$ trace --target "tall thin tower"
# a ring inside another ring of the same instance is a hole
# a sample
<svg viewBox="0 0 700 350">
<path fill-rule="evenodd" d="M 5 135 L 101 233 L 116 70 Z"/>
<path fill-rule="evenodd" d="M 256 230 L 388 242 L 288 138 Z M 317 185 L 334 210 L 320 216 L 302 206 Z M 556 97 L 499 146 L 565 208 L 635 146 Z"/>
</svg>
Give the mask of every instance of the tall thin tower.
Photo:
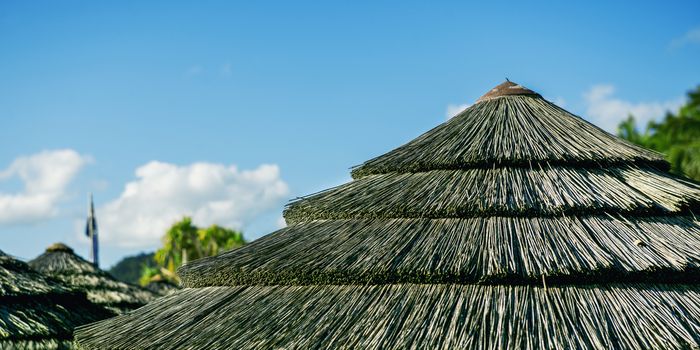
<svg viewBox="0 0 700 350">
<path fill-rule="evenodd" d="M 88 216 L 86 225 L 86 229 L 85 234 L 90 238 L 92 245 L 91 253 L 90 255 L 92 262 L 95 267 L 99 267 L 98 240 L 98 233 L 97 222 L 94 211 L 94 206 L 92 193 L 90 193 L 90 199 L 89 203 Z"/>
</svg>

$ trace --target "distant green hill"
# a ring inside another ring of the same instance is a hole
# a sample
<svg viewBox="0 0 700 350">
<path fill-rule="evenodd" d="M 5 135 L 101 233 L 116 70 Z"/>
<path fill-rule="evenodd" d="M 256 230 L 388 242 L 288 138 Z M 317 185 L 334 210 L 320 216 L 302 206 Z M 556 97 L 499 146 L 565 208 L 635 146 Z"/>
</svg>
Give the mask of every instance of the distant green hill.
<svg viewBox="0 0 700 350">
<path fill-rule="evenodd" d="M 125 282 L 135 284 L 139 284 L 139 279 L 141 276 L 144 264 L 150 267 L 156 267 L 156 264 L 153 258 L 155 253 L 151 252 L 152 253 L 142 253 L 137 255 L 125 257 L 120 261 L 109 269 L 108 272 L 118 279 Z"/>
</svg>

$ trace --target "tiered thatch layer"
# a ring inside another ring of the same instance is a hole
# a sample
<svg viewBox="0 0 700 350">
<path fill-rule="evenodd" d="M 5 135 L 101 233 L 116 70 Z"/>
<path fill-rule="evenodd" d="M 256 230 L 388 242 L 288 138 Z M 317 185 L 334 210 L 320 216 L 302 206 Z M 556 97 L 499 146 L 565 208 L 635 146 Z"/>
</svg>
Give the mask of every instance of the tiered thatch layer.
<svg viewBox="0 0 700 350">
<path fill-rule="evenodd" d="M 92 322 L 113 316 L 111 312 L 88 301 L 84 293 L 73 289 L 60 282 L 45 276 L 33 270 L 26 264 L 7 255 L 0 251 L 0 349 L 72 349 L 72 339 L 73 331 L 76 326 Z"/>
<path fill-rule="evenodd" d="M 58 279 L 80 290 L 84 290 L 91 301 L 118 313 L 123 313 L 142 306 L 159 296 L 152 291 L 116 280 L 109 273 L 97 268 L 91 263 L 76 255 L 71 248 L 61 243 L 52 245 L 41 255 L 28 263 L 31 267 L 43 273 Z"/>
<path fill-rule="evenodd" d="M 541 349 L 679 349 L 700 346 L 700 222 L 694 215 L 700 208 L 700 184 L 670 175 L 661 155 L 621 141 L 510 81 L 499 86 L 461 114 L 403 146 L 353 169 L 353 182 L 292 202 L 284 213 L 289 226 L 237 250 L 192 262 L 178 271 L 186 288 L 130 314 L 84 327 L 75 332 L 80 345 L 92 349 L 106 342 L 118 348 L 188 349 L 261 348 L 310 349 L 318 348 Z"/>
</svg>

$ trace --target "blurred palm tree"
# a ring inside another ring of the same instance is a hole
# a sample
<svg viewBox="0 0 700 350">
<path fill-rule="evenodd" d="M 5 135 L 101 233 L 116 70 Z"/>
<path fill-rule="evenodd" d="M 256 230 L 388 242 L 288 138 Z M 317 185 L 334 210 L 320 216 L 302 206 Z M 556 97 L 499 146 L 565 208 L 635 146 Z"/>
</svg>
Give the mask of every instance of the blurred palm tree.
<svg viewBox="0 0 700 350">
<path fill-rule="evenodd" d="M 163 246 L 155 252 L 154 259 L 158 266 L 154 268 L 150 267 L 144 267 L 140 281 L 144 286 L 156 276 L 175 283 L 179 283 L 175 272 L 178 267 L 194 260 L 209 256 L 213 256 L 225 251 L 243 246 L 246 242 L 241 232 L 216 225 L 201 229 L 193 225 L 191 218 L 186 216 L 181 220 L 173 224 L 167 231 L 163 238 Z"/>
<path fill-rule="evenodd" d="M 220 252 L 240 247 L 246 243 L 241 232 L 215 225 L 212 225 L 206 228 L 197 230 L 201 252 L 200 257 L 207 256 L 213 256 L 219 254 Z"/>
</svg>

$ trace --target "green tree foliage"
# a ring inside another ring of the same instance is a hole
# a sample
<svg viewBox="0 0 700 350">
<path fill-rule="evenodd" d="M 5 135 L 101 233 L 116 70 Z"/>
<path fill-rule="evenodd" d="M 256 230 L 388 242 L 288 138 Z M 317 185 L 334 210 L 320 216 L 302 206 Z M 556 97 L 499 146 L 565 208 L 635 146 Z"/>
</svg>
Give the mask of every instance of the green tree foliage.
<svg viewBox="0 0 700 350">
<path fill-rule="evenodd" d="M 160 275 L 161 270 L 157 267 L 148 266 L 144 265 L 142 271 L 141 276 L 139 280 L 139 284 L 143 286 L 149 285 L 147 284 L 158 275 Z"/>
<path fill-rule="evenodd" d="M 241 232 L 236 231 L 216 225 L 212 225 L 206 228 L 198 230 L 198 236 L 201 246 L 202 256 L 213 256 L 223 251 L 243 246 L 245 242 L 244 238 Z"/>
<path fill-rule="evenodd" d="M 184 217 L 181 221 L 177 222 L 170 227 L 163 238 L 163 247 L 157 250 L 155 254 L 155 260 L 158 265 L 166 268 L 171 271 L 175 271 L 175 269 L 188 261 L 202 257 L 201 245 L 198 238 L 198 228 L 193 225 L 190 217 Z"/>
<path fill-rule="evenodd" d="M 142 276 L 142 272 L 145 267 L 155 268 L 156 264 L 154 260 L 154 253 L 141 253 L 137 255 L 125 257 L 109 269 L 109 273 L 116 278 L 124 282 L 135 284 L 139 283 L 140 277 Z"/>
<path fill-rule="evenodd" d="M 178 282 L 175 272 L 178 267 L 190 261 L 209 256 L 213 256 L 225 251 L 243 246 L 246 242 L 241 232 L 215 225 L 204 228 L 194 226 L 190 217 L 184 217 L 183 219 L 173 224 L 167 231 L 163 239 L 163 246 L 155 252 L 154 259 L 157 265 L 156 267 L 144 266 L 140 282 L 145 285 L 156 276 L 160 277 L 173 282 Z"/>
<path fill-rule="evenodd" d="M 644 133 L 639 132 L 633 116 L 630 116 L 618 126 L 618 136 L 637 144 L 664 153 L 671 166 L 671 172 L 682 174 L 692 179 L 700 181 L 700 85 L 695 90 L 688 92 L 688 102 L 675 114 L 669 112 L 661 122 L 652 121 L 648 124 Z"/>
</svg>

